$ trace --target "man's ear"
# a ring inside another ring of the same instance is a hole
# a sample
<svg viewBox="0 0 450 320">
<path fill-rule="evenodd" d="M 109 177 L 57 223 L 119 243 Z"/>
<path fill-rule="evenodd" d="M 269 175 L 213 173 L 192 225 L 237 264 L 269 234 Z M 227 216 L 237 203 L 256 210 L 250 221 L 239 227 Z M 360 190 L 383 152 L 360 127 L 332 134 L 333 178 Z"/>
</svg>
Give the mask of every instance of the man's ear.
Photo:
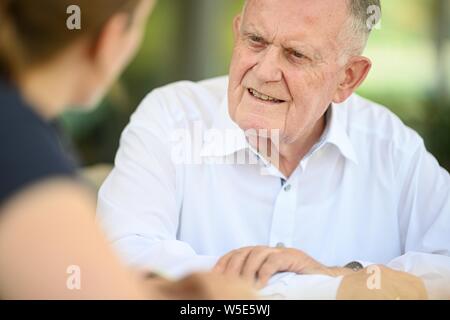
<svg viewBox="0 0 450 320">
<path fill-rule="evenodd" d="M 233 29 L 234 39 L 236 42 L 239 37 L 240 33 L 240 31 L 242 18 L 241 20 L 241 14 L 240 14 L 236 16 L 233 21 Z"/>
<path fill-rule="evenodd" d="M 372 66 L 371 60 L 365 57 L 361 56 L 352 57 L 345 67 L 345 73 L 343 77 L 342 81 L 339 86 L 333 100 L 334 103 L 341 103 L 345 101 L 348 97 L 354 93 L 363 82 L 366 78 Z"/>
<path fill-rule="evenodd" d="M 129 15 L 125 13 L 119 13 L 110 18 L 103 26 L 103 27 L 91 45 L 89 53 L 92 61 L 95 65 L 101 68 L 114 66 L 117 53 L 123 51 L 123 44 L 124 34 L 127 30 L 129 26 Z"/>
</svg>

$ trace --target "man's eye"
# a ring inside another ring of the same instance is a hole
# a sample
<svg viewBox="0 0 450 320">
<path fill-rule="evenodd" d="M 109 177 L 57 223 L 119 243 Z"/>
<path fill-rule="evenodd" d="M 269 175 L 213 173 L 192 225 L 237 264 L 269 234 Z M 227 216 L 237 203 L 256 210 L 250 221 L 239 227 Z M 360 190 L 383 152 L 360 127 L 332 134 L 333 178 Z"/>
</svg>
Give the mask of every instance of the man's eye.
<svg viewBox="0 0 450 320">
<path fill-rule="evenodd" d="M 250 36 L 249 38 L 250 42 L 254 43 L 255 44 L 263 44 L 263 42 L 264 42 L 262 38 L 258 36 Z"/>
<path fill-rule="evenodd" d="M 309 60 L 310 60 L 307 56 L 302 53 L 291 49 L 292 50 L 287 50 L 286 54 L 288 59 L 295 63 L 303 63 L 308 61 Z"/>
<path fill-rule="evenodd" d="M 291 55 L 298 59 L 302 59 L 307 57 L 306 56 L 299 52 L 293 51 L 292 50 Z"/>
</svg>

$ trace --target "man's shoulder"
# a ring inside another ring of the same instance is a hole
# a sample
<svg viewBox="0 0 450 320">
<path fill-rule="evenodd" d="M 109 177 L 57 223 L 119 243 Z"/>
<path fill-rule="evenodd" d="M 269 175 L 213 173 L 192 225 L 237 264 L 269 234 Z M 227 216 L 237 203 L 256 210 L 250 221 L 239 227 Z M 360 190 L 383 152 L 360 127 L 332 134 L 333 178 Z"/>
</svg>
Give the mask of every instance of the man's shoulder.
<svg viewBox="0 0 450 320">
<path fill-rule="evenodd" d="M 422 139 L 417 132 L 409 127 L 393 112 L 389 108 L 385 106 L 367 99 L 356 94 L 354 94 L 344 103 L 341 112 L 346 116 L 347 129 L 350 135 L 354 137 L 364 137 L 368 141 L 383 143 L 388 143 L 397 149 L 409 149 L 414 148 L 423 143 Z"/>
<path fill-rule="evenodd" d="M 187 94 L 204 96 L 202 95 L 210 95 L 218 99 L 223 98 L 227 91 L 228 81 L 228 76 L 222 76 L 220 77 L 212 78 L 196 82 L 192 81 L 180 81 L 168 84 L 154 90 L 160 93 L 160 94 L 179 95 L 181 96 Z"/>
<path fill-rule="evenodd" d="M 228 76 L 207 79 L 199 82 L 185 81 L 180 81 L 163 86 L 154 90 L 145 97 L 134 116 L 146 114 L 146 118 L 153 117 L 168 119 L 176 122 L 190 120 L 201 120 L 211 118 L 219 108 L 220 105 L 226 97 L 228 84 Z"/>
</svg>

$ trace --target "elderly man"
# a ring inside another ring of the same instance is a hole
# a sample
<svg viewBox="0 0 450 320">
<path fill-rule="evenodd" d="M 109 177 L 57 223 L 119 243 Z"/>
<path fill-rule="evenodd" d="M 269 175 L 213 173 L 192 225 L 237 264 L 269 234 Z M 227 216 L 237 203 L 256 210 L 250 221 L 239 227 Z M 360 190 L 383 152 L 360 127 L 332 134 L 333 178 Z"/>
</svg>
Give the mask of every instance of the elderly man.
<svg viewBox="0 0 450 320">
<path fill-rule="evenodd" d="M 197 83 L 181 82 L 153 91 L 143 102 L 123 134 L 115 168 L 100 191 L 98 214 L 109 236 L 126 261 L 131 265 L 156 268 L 172 276 L 178 276 L 194 270 L 210 270 L 247 279 L 263 289 L 262 293 L 288 298 L 450 298 L 450 176 L 425 149 L 422 139 L 386 109 L 354 94 L 371 69 L 371 61 L 362 55 L 379 4 L 379 0 L 248 0 L 241 14 L 234 21 L 235 45 L 229 76 Z"/>
</svg>

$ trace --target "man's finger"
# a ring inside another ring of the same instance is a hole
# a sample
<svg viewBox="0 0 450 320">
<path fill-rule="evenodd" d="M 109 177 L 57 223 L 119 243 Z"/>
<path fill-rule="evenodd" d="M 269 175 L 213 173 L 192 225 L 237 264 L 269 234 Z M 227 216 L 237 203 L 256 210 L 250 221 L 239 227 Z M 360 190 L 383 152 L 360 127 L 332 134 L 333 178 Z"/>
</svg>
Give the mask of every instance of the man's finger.
<svg viewBox="0 0 450 320">
<path fill-rule="evenodd" d="M 258 276 L 257 285 L 258 288 L 262 288 L 267 285 L 268 282 L 272 276 L 278 272 L 283 271 L 278 261 L 273 254 L 272 256 L 266 260 L 265 261 L 258 272 Z"/>
<path fill-rule="evenodd" d="M 257 280 L 257 276 L 258 272 L 264 263 L 267 259 L 273 252 L 273 248 L 263 248 L 257 249 L 252 251 L 249 255 L 245 264 L 242 270 L 242 276 L 247 280 L 252 283 L 253 283 Z"/>
<path fill-rule="evenodd" d="M 246 249 L 248 250 L 244 250 L 236 252 L 235 254 L 231 256 L 225 269 L 224 274 L 230 276 L 239 277 L 241 274 L 242 269 L 245 264 L 248 257 L 252 250 L 250 249 Z"/>
<path fill-rule="evenodd" d="M 212 271 L 216 273 L 225 273 L 228 264 L 230 260 L 234 255 L 251 250 L 252 247 L 246 247 L 235 250 L 233 250 L 226 254 L 218 260 Z"/>
<path fill-rule="evenodd" d="M 235 252 L 236 251 L 231 251 L 231 252 L 221 257 L 218 261 L 214 267 L 212 271 L 216 273 L 223 273 L 225 270 L 229 260 Z"/>
</svg>

